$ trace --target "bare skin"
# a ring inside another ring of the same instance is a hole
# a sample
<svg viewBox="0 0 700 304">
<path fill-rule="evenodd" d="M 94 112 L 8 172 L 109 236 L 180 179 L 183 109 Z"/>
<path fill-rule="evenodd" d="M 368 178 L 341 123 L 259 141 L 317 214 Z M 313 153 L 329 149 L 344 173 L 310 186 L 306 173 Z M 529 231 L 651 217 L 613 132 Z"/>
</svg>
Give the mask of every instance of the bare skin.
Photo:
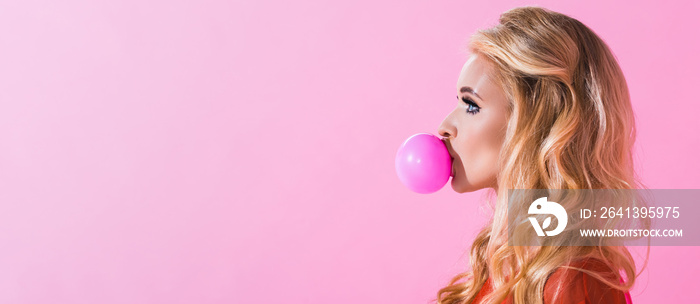
<svg viewBox="0 0 700 304">
<path fill-rule="evenodd" d="M 443 121 L 439 127 L 438 133 L 442 136 L 453 159 L 453 175 L 451 183 L 453 190 L 459 193 L 471 192 L 486 188 L 497 190 L 498 157 L 505 135 L 508 116 L 507 108 L 508 100 L 500 84 L 487 77 L 493 68 L 489 60 L 477 54 L 470 56 L 462 68 L 457 84 L 458 103 L 456 107 Z M 464 87 L 471 87 L 474 92 L 460 91 Z M 463 98 L 472 100 L 476 106 L 466 103 Z"/>
</svg>

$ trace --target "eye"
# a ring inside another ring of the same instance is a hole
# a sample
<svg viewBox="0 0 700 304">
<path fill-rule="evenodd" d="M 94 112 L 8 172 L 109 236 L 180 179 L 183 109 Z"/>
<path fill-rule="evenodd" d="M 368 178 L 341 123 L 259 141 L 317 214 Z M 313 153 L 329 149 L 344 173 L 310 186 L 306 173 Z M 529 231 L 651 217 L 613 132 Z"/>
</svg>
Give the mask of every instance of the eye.
<svg viewBox="0 0 700 304">
<path fill-rule="evenodd" d="M 465 111 L 469 114 L 473 115 L 479 113 L 480 109 L 480 107 L 470 98 L 466 96 L 463 96 L 461 100 L 468 105 L 467 111 Z M 457 98 L 459 99 L 459 95 Z"/>
</svg>

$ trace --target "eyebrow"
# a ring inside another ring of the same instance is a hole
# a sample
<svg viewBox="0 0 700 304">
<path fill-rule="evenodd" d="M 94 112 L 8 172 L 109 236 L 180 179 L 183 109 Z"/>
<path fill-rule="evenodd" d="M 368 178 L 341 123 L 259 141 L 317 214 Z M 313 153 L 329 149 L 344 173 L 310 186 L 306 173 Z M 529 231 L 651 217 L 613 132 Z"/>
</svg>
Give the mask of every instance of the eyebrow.
<svg viewBox="0 0 700 304">
<path fill-rule="evenodd" d="M 476 93 L 474 89 L 468 86 L 465 86 L 460 89 L 460 93 L 464 93 L 467 92 L 472 94 L 479 98 L 479 99 L 483 101 L 483 99 Z"/>
</svg>

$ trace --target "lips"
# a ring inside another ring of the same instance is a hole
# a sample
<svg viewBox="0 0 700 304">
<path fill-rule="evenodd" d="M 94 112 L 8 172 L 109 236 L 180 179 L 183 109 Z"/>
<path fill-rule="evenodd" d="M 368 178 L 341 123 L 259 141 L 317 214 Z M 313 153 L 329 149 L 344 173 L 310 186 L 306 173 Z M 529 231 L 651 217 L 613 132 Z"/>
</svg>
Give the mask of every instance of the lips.
<svg viewBox="0 0 700 304">
<path fill-rule="evenodd" d="M 449 154 L 450 154 L 451 158 L 455 158 L 452 156 L 453 154 L 450 143 L 449 142 L 447 139 L 448 138 L 443 138 L 442 140 L 445 145 L 447 149 Z"/>
<path fill-rule="evenodd" d="M 448 138 L 442 138 L 442 140 L 446 147 L 450 156 L 451 160 L 451 176 L 454 176 L 455 174 L 454 159 L 453 152 L 450 145 L 448 140 L 446 139 Z"/>
</svg>

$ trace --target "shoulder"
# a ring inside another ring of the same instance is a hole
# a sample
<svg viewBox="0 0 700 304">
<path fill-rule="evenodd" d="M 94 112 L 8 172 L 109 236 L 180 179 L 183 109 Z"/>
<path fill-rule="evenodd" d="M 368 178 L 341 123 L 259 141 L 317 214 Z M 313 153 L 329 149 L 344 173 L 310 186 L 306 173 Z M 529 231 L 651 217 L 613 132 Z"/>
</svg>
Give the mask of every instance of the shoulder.
<svg viewBox="0 0 700 304">
<path fill-rule="evenodd" d="M 624 293 L 607 285 L 590 274 L 574 269 L 560 267 L 549 276 L 545 283 L 544 292 L 544 304 L 569 304 L 600 303 L 625 304 L 626 300 Z M 615 278 L 614 271 L 601 261 L 594 259 L 587 259 L 571 263 L 570 266 L 576 267 L 591 271 L 608 278 Z"/>
</svg>

